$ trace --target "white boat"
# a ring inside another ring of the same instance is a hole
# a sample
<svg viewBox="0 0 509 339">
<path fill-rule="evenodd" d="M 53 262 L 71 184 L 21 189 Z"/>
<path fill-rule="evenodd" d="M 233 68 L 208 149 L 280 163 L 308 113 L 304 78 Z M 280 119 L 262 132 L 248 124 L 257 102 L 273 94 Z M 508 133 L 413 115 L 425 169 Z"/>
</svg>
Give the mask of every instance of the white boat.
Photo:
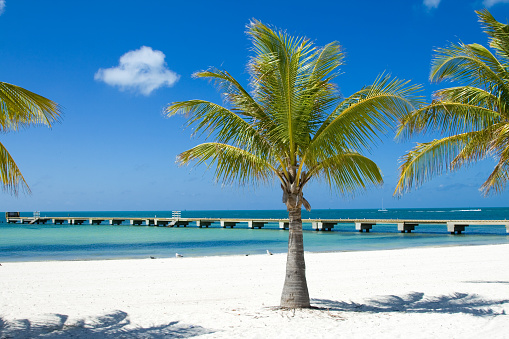
<svg viewBox="0 0 509 339">
<path fill-rule="evenodd" d="M 388 210 L 383 207 L 383 198 L 382 201 L 382 205 L 381 209 L 378 209 L 379 212 L 387 212 Z"/>
</svg>

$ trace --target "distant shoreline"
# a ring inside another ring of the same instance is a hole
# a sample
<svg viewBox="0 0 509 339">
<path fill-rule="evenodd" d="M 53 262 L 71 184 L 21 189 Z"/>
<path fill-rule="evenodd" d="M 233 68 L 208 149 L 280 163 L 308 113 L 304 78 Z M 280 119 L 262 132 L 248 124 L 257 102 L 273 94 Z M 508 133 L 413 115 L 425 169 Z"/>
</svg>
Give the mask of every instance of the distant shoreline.
<svg viewBox="0 0 509 339">
<path fill-rule="evenodd" d="M 452 244 L 432 245 L 428 245 L 408 247 L 403 247 L 380 249 L 361 249 L 343 250 L 307 251 L 305 248 L 305 256 L 316 254 L 336 254 L 341 253 L 364 252 L 389 251 L 393 251 L 417 249 L 447 248 L 452 247 L 465 247 L 488 246 L 494 246 L 507 245 L 509 241 L 507 242 L 484 244 Z M 182 258 L 176 258 L 173 256 L 151 257 L 134 257 L 126 256 L 124 257 L 87 258 L 71 259 L 48 259 L 32 260 L 34 259 L 26 260 L 8 260 L 0 261 L 0 263 L 32 263 L 55 262 L 81 262 L 104 261 L 144 260 L 150 259 L 169 260 L 178 260 Z M 252 254 L 221 254 L 186 256 L 186 258 L 193 258 L 197 259 L 202 258 L 229 257 L 266 256 L 266 253 L 256 253 Z M 275 253 L 281 255 L 286 255 L 286 252 Z"/>
</svg>

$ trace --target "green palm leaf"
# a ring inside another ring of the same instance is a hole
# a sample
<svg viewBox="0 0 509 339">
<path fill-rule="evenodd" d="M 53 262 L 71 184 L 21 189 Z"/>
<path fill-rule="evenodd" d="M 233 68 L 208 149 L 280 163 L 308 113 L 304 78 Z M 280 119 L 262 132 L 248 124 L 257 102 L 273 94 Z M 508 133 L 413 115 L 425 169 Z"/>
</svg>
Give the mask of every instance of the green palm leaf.
<svg viewBox="0 0 509 339">
<path fill-rule="evenodd" d="M 432 63 L 432 69 L 430 79 L 436 82 L 446 80 L 465 82 L 473 86 L 488 86 L 491 92 L 503 91 L 507 95 L 508 85 L 503 80 L 507 73 L 504 67 L 490 51 L 481 45 L 477 44 L 473 44 L 467 45 L 463 44 L 459 44 L 446 48 L 440 48 L 436 50 L 436 55 Z"/>
<path fill-rule="evenodd" d="M 490 38 L 490 46 L 495 49 L 495 55 L 480 44 L 459 44 L 438 50 L 433 62 L 430 78 L 435 82 L 446 80 L 462 82 L 466 85 L 439 90 L 434 93 L 434 99 L 432 103 L 415 111 L 401 119 L 397 133 L 398 137 L 409 138 L 418 133 L 437 132 L 447 135 L 442 139 L 418 145 L 401 158 L 400 177 L 394 194 L 401 194 L 419 186 L 433 177 L 493 155 L 497 162 L 494 170 L 481 188 L 484 193 L 499 192 L 505 187 L 509 157 L 506 157 L 507 143 L 506 139 L 509 122 L 509 74 L 508 70 L 509 26 L 498 22 L 485 10 L 477 13 L 481 22 Z"/>
<path fill-rule="evenodd" d="M 0 130 L 6 132 L 13 131 L 36 124 L 42 124 L 51 127 L 53 122 L 58 121 L 60 113 L 60 109 L 58 105 L 52 101 L 18 86 L 2 82 L 0 82 Z"/>
<path fill-rule="evenodd" d="M 500 123 L 503 119 L 498 112 L 491 109 L 474 105 L 455 102 L 443 101 L 436 101 L 431 104 L 423 108 L 416 110 L 409 115 L 401 119 L 401 123 L 395 136 L 406 139 L 418 133 L 435 132 L 439 132 L 450 135 L 472 131 L 477 131 L 488 128 L 494 124 Z"/>
<path fill-rule="evenodd" d="M 371 186 L 380 185 L 384 182 L 380 169 L 373 161 L 368 158 L 363 156 L 356 152 L 347 152 L 347 153 L 335 155 L 320 162 L 314 167 L 309 170 L 308 175 L 315 176 L 319 179 L 324 179 L 329 186 L 335 188 L 341 195 L 349 194 L 353 194 L 360 189 L 365 189 Z"/>
<path fill-rule="evenodd" d="M 24 191 L 30 194 L 30 189 L 18 167 L 7 150 L 1 142 L 0 145 L 0 178 L 2 183 L 3 189 L 16 195 L 18 194 L 19 190 Z"/>
<path fill-rule="evenodd" d="M 233 109 L 237 114 L 254 119 L 262 120 L 265 116 L 265 113 L 256 100 L 254 100 L 251 96 L 227 71 L 211 68 L 210 70 L 194 73 L 194 78 L 204 78 L 209 79 L 214 82 L 217 87 L 223 94 L 224 99 L 230 104 L 232 105 Z"/>
<path fill-rule="evenodd" d="M 400 174 L 398 183 L 396 189 L 395 194 L 401 194 L 413 188 L 418 188 L 425 182 L 429 180 L 433 177 L 454 169 L 453 163 L 459 153 L 472 137 L 472 133 L 465 133 L 444 138 L 425 143 L 419 143 L 402 158 L 402 164 L 400 167 Z"/>
<path fill-rule="evenodd" d="M 507 24 L 503 24 L 495 20 L 495 19 L 487 9 L 476 12 L 478 15 L 483 28 L 485 29 L 484 32 L 487 33 L 490 38 L 490 47 L 494 48 L 499 56 L 503 61 L 503 63 L 507 65 L 509 62 L 509 41 L 508 37 L 509 33 L 509 27 Z"/>
<path fill-rule="evenodd" d="M 8 83 L 0 82 L 0 132 L 9 132 L 14 131 L 34 125 L 42 124 L 51 127 L 53 122 L 58 121 L 60 117 L 60 108 L 55 102 L 20 87 Z M 30 194 L 30 190 L 18 167 L 4 146 L 0 143 L 0 178 L 3 189 L 17 195 L 20 189 Z"/>
<path fill-rule="evenodd" d="M 378 135 L 386 133 L 398 118 L 408 115 L 413 109 L 421 104 L 421 97 L 415 94 L 420 90 L 420 86 L 408 86 L 408 82 L 396 79 L 386 75 L 379 76 L 373 85 L 367 87 L 347 98 L 326 118 L 312 140 L 308 150 L 309 154 L 322 154 L 318 158 L 330 156 L 330 151 L 337 152 L 343 149 L 369 149 L 370 145 L 378 141 Z"/>
<path fill-rule="evenodd" d="M 271 146 L 263 138 L 254 127 L 253 122 L 251 124 L 236 113 L 221 106 L 207 101 L 199 100 L 191 100 L 187 101 L 174 103 L 166 108 L 167 116 L 171 116 L 179 113 L 190 117 L 187 123 L 188 126 L 195 125 L 195 133 L 204 132 L 208 132 L 207 137 L 214 136 L 219 142 L 245 146 L 250 145 L 254 148 L 250 150 L 256 153 L 266 154 Z"/>
<path fill-rule="evenodd" d="M 509 168 L 507 158 L 505 162 L 499 162 L 495 167 L 493 171 L 488 178 L 483 184 L 481 188 L 485 195 L 486 196 L 492 193 L 499 193 L 503 191 L 506 187 L 509 179 Z"/>
<path fill-rule="evenodd" d="M 254 181 L 267 182 L 275 173 L 274 168 L 267 160 L 239 148 L 230 145 L 214 142 L 209 142 L 198 145 L 182 153 L 178 157 L 178 162 L 183 165 L 194 161 L 198 164 L 205 163 L 210 167 L 214 165 L 216 169 L 215 175 L 217 179 L 227 183 L 231 183 L 236 181 L 243 185 Z"/>
<path fill-rule="evenodd" d="M 509 178 L 509 124 L 503 124 L 494 131 L 491 143 L 491 149 L 495 150 L 496 157 L 499 159 L 493 171 L 488 178 L 481 187 L 481 189 L 486 196 L 492 192 L 497 193 L 502 192 L 506 187 L 507 182 Z"/>
</svg>

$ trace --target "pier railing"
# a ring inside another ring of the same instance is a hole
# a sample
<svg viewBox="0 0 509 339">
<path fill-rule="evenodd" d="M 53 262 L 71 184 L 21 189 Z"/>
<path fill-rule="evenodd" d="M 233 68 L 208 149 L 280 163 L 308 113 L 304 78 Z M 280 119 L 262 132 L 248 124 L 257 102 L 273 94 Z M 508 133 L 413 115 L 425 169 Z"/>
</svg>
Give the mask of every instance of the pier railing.
<svg viewBox="0 0 509 339">
<path fill-rule="evenodd" d="M 40 214 L 32 217 L 22 217 L 18 215 L 6 215 L 6 222 L 11 223 L 47 224 L 64 225 L 62 224 L 74 225 L 105 225 L 103 224 L 116 225 L 151 226 L 168 227 L 182 227 L 193 226 L 201 228 L 207 228 L 213 225 L 219 225 L 224 228 L 232 228 L 238 225 L 247 225 L 247 227 L 253 229 L 257 228 L 260 229 L 264 227 L 268 224 L 278 224 L 280 229 L 288 229 L 289 225 L 289 219 L 260 219 L 238 218 L 182 218 L 179 213 L 174 213 L 171 218 L 156 218 L 108 217 L 41 217 Z M 303 224 L 311 224 L 312 229 L 319 231 L 331 231 L 337 224 L 354 224 L 357 231 L 362 232 L 369 232 L 374 226 L 381 225 L 393 225 L 397 226 L 397 230 L 403 233 L 410 233 L 417 227 L 429 225 L 442 225 L 447 227 L 447 231 L 453 234 L 460 234 L 465 231 L 465 228 L 472 225 L 481 226 L 505 226 L 507 234 L 509 231 L 509 220 L 440 220 L 406 219 L 302 219 Z"/>
</svg>

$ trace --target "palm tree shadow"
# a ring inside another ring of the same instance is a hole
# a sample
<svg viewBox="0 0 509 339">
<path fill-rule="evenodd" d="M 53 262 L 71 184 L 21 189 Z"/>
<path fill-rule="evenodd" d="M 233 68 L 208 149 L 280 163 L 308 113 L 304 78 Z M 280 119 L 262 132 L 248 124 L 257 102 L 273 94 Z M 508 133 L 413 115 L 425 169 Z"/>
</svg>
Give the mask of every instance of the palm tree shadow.
<svg viewBox="0 0 509 339">
<path fill-rule="evenodd" d="M 185 338 L 208 334 L 214 332 L 199 326 L 181 324 L 177 321 L 164 325 L 147 328 L 135 327 L 129 326 L 131 323 L 126 312 L 120 311 L 115 312 L 94 318 L 86 321 L 82 319 L 71 325 L 65 325 L 68 315 L 56 314 L 52 314 L 49 318 L 42 321 L 31 321 L 27 319 L 23 319 L 12 321 L 7 321 L 0 317 L 0 338 L 4 339 L 11 338 L 32 338 L 36 337 L 53 338 L 67 338 L 71 337 L 92 339 L 107 338 Z"/>
<path fill-rule="evenodd" d="M 472 280 L 470 281 L 464 281 L 467 283 L 476 283 L 493 284 L 509 284 L 509 281 L 499 281 L 501 280 L 496 281 L 478 280 Z"/>
<path fill-rule="evenodd" d="M 389 295 L 370 299 L 365 303 L 348 302 L 323 299 L 313 299 L 313 303 L 318 307 L 336 311 L 353 312 L 365 312 L 372 313 L 391 312 L 414 313 L 444 313 L 453 314 L 458 313 L 469 314 L 475 316 L 492 316 L 505 315 L 503 304 L 509 303 L 509 299 L 499 300 L 491 300 L 485 299 L 478 295 L 465 293 L 455 293 L 451 295 L 445 295 L 437 297 L 425 297 L 424 293 L 418 292 L 414 292 L 403 296 Z"/>
</svg>

